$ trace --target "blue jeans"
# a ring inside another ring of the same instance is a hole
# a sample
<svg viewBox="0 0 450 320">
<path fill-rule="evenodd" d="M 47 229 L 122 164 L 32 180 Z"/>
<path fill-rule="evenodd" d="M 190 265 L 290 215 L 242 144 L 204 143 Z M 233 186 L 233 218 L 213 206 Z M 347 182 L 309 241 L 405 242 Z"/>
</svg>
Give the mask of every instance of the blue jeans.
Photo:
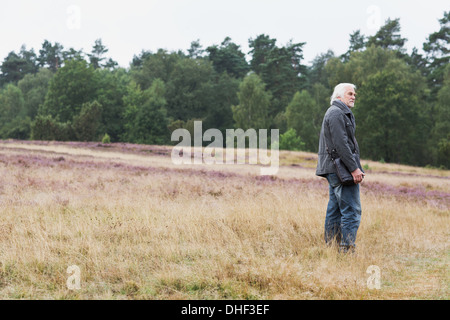
<svg viewBox="0 0 450 320">
<path fill-rule="evenodd" d="M 329 200 L 327 208 L 325 223 L 325 240 L 328 245 L 335 240 L 340 245 L 340 249 L 346 251 L 350 248 L 354 249 L 357 232 L 360 224 L 361 216 L 361 204 L 360 199 L 359 184 L 348 186 L 343 186 L 335 173 L 331 173 L 326 176 L 329 183 Z"/>
</svg>

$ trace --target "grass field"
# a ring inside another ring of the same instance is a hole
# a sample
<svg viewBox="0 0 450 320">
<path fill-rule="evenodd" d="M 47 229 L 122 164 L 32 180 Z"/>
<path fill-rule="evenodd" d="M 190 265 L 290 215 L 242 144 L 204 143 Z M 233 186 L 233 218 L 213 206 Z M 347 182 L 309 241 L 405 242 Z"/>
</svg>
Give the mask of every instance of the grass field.
<svg viewBox="0 0 450 320">
<path fill-rule="evenodd" d="M 362 218 L 357 240 L 357 254 L 340 256 L 335 249 L 324 245 L 323 236 L 324 215 L 328 198 L 328 187 L 325 180 L 315 176 L 316 154 L 300 152 L 280 152 L 280 172 L 275 176 L 260 176 L 258 165 L 173 165 L 169 147 L 122 144 L 0 141 L 0 299 L 446 299 L 450 298 L 449 256 L 450 204 L 450 171 L 362 161 L 367 168 L 365 181 L 361 186 Z M 72 274 L 67 272 L 68 266 L 78 266 L 80 271 L 80 289 L 71 290 L 66 283 Z M 369 266 L 378 266 L 380 273 L 380 289 L 368 286 Z"/>
</svg>

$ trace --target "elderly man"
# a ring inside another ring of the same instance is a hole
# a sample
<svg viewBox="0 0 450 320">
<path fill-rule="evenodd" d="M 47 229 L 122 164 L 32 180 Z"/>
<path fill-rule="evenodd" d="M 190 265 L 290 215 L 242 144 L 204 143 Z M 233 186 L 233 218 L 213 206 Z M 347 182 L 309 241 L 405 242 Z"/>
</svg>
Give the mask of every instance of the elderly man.
<svg viewBox="0 0 450 320">
<path fill-rule="evenodd" d="M 355 138 L 355 119 L 351 110 L 354 106 L 356 96 L 355 85 L 348 83 L 341 83 L 335 87 L 331 100 L 331 104 L 324 117 L 321 130 L 319 142 L 318 162 L 316 175 L 324 177 L 329 181 L 329 200 L 326 213 L 325 224 L 325 242 L 330 245 L 334 240 L 338 244 L 340 252 L 354 252 L 356 236 L 360 224 L 361 214 L 361 206 L 359 190 L 359 185 L 363 180 L 365 175 L 360 164 L 359 147 Z M 343 185 L 340 181 L 332 161 L 332 153 L 334 158 L 339 157 L 353 175 L 354 185 Z"/>
</svg>

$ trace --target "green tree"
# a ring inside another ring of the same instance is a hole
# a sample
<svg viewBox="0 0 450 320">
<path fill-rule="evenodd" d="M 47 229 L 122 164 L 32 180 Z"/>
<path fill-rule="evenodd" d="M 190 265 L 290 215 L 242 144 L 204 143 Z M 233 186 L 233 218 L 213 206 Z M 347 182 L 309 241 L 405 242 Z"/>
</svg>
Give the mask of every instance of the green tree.
<svg viewBox="0 0 450 320">
<path fill-rule="evenodd" d="M 435 110 L 436 114 L 436 121 L 432 131 L 432 138 L 431 142 L 434 142 L 437 155 L 436 156 L 436 164 L 445 166 L 446 168 L 450 168 L 450 109 L 449 105 L 450 97 L 450 65 L 447 66 L 444 72 L 443 80 L 443 84 L 437 95 L 437 101 Z"/>
<path fill-rule="evenodd" d="M 90 62 L 94 69 L 97 69 L 101 67 L 101 65 L 102 61 L 106 59 L 104 56 L 109 50 L 102 44 L 102 40 L 101 39 L 97 39 L 92 49 L 91 54 L 87 54 L 90 60 Z"/>
<path fill-rule="evenodd" d="M 321 118 L 323 118 L 323 114 L 321 114 L 321 108 L 306 90 L 296 93 L 286 109 L 286 115 L 288 128 L 292 128 L 302 139 L 305 146 L 305 150 L 317 152 L 318 147 L 318 141 L 321 125 Z"/>
<path fill-rule="evenodd" d="M 124 109 L 122 117 L 124 122 L 124 127 L 125 129 L 121 135 L 121 140 L 130 142 L 134 138 L 131 134 L 136 116 L 139 109 L 149 97 L 146 97 L 146 92 L 143 92 L 138 84 L 132 80 L 127 86 L 125 93 L 123 97 Z"/>
<path fill-rule="evenodd" d="M 165 84 L 169 81 L 179 60 L 184 57 L 178 53 L 170 52 L 160 49 L 155 53 L 143 51 L 140 57 L 134 57 L 131 70 L 132 79 L 144 90 L 149 88 L 155 79 L 161 79 Z"/>
<path fill-rule="evenodd" d="M 109 50 L 106 46 L 104 46 L 101 39 L 97 39 L 94 45 L 90 54 L 88 54 L 88 55 L 90 62 L 94 69 L 104 68 L 109 69 L 115 69 L 117 66 L 119 64 L 110 58 L 109 57 L 108 61 L 105 55 Z"/>
<path fill-rule="evenodd" d="M 37 56 L 34 50 L 34 49 L 27 50 L 25 45 L 22 45 L 19 55 L 22 59 L 26 61 L 26 64 L 24 69 L 23 70 L 24 74 L 33 74 L 37 72 L 38 72 L 39 68 L 37 58 Z"/>
<path fill-rule="evenodd" d="M 324 85 L 320 83 L 315 83 L 309 91 L 308 91 L 318 107 L 318 114 L 315 116 L 318 117 L 315 121 L 319 121 L 320 128 L 321 126 L 322 119 L 324 114 L 330 105 L 330 98 L 332 94 L 333 88 L 327 87 Z"/>
<path fill-rule="evenodd" d="M 413 71 L 403 60 L 392 59 L 386 66 L 375 73 L 369 75 L 359 90 L 354 112 L 357 122 L 357 134 L 362 156 L 375 160 L 383 159 L 387 162 L 405 163 L 417 165 L 424 165 L 428 160 L 426 153 L 426 144 L 427 138 L 424 132 L 428 132 L 427 123 L 424 118 L 423 104 L 421 99 L 425 88 L 423 84 L 424 80 L 418 71 Z"/>
<path fill-rule="evenodd" d="M 326 51 L 328 52 L 317 55 L 312 62 L 311 66 L 308 67 L 308 74 L 309 86 L 319 83 L 324 85 L 328 85 L 328 77 L 325 66 L 326 66 L 329 60 L 336 57 L 332 50 Z"/>
<path fill-rule="evenodd" d="M 150 88 L 145 92 L 140 92 L 139 87 L 130 88 L 131 92 L 129 102 L 134 103 L 138 103 L 139 105 L 132 106 L 133 110 L 129 113 L 127 117 L 130 122 L 126 126 L 127 128 L 126 137 L 129 141 L 142 144 L 163 144 L 168 143 L 170 136 L 168 129 L 168 121 L 166 115 L 166 101 L 164 97 L 165 86 L 162 80 L 156 79 Z M 144 103 L 140 104 L 143 99 Z"/>
<path fill-rule="evenodd" d="M 132 61 L 130 64 L 131 69 L 134 70 L 141 70 L 143 66 L 144 61 L 149 57 L 153 55 L 152 54 L 151 52 L 143 49 L 139 55 L 134 54 Z"/>
<path fill-rule="evenodd" d="M 16 85 L 12 84 L 7 84 L 4 89 L 0 91 L 0 108 L 1 114 L 0 120 L 5 123 L 11 120 L 16 117 L 25 116 L 25 112 L 24 101 L 23 95 L 21 91 Z"/>
<path fill-rule="evenodd" d="M 62 51 L 62 61 L 73 60 L 77 60 L 84 59 L 84 54 L 82 50 L 76 50 L 73 48 L 69 48 L 68 50 Z"/>
<path fill-rule="evenodd" d="M 37 57 L 33 49 L 27 51 L 25 45 L 23 45 L 18 55 L 14 51 L 10 52 L 3 62 L 0 68 L 1 72 L 0 77 L 0 86 L 8 83 L 12 83 L 16 84 L 20 80 L 27 74 L 35 74 L 38 70 Z"/>
<path fill-rule="evenodd" d="M 64 123 L 72 120 L 75 115 L 79 114 L 84 103 L 95 100 L 98 86 L 98 78 L 92 66 L 89 66 L 85 60 L 78 59 L 67 61 L 64 67 L 59 69 L 51 81 L 49 87 L 44 103 L 38 112 L 43 115 L 50 115 L 57 120 Z"/>
<path fill-rule="evenodd" d="M 111 70 L 104 68 L 106 69 L 97 69 L 96 73 L 98 84 L 98 88 L 95 95 L 95 99 L 102 105 L 101 122 L 99 130 L 104 133 L 105 132 L 109 133 L 111 141 L 119 141 L 121 136 L 124 132 L 124 120 L 123 116 L 125 108 L 124 99 L 123 99 L 127 92 L 127 87 L 130 81 L 131 81 L 127 71 L 121 68 Z"/>
<path fill-rule="evenodd" d="M 22 71 L 26 64 L 26 61 L 21 58 L 14 52 L 10 52 L 3 62 L 1 66 L 0 85 L 7 83 L 16 83 L 25 75 Z"/>
<path fill-rule="evenodd" d="M 426 42 L 423 45 L 423 49 L 426 53 L 427 67 L 429 71 L 428 83 L 431 87 L 434 98 L 444 82 L 444 71 L 450 60 L 450 11 L 448 11 L 444 13 L 444 17 L 439 20 L 440 26 L 440 30 L 429 35 Z"/>
<path fill-rule="evenodd" d="M 327 82 L 327 84 L 322 84 L 330 88 L 335 88 L 333 87 L 342 82 L 351 82 L 352 76 L 352 71 L 347 68 L 348 62 L 344 63 L 340 58 L 336 57 L 332 57 L 327 60 L 324 66 L 324 70 L 322 72 L 323 77 Z"/>
<path fill-rule="evenodd" d="M 49 87 L 49 84 L 54 75 L 50 70 L 42 68 L 35 74 L 27 74 L 23 79 L 18 82 L 18 86 L 23 94 L 25 107 L 26 111 L 26 115 L 33 120 L 37 114 L 39 109 L 39 106 L 43 104 Z"/>
<path fill-rule="evenodd" d="M 268 36 L 263 34 L 249 40 L 250 53 L 252 56 L 250 63 L 252 70 L 258 74 L 266 85 L 267 90 L 271 92 L 273 99 L 269 113 L 269 118 L 275 118 L 280 112 L 284 112 L 284 108 L 290 101 L 295 92 L 306 86 L 306 80 L 307 68 L 300 62 L 303 58 L 303 47 L 305 43 L 295 43 L 289 42 L 286 46 L 280 47 L 276 47 L 276 39 L 272 39 Z"/>
<path fill-rule="evenodd" d="M 408 39 L 402 38 L 399 32 L 401 28 L 400 25 L 399 18 L 392 20 L 388 18 L 385 23 L 378 31 L 375 35 L 368 38 L 367 45 L 368 46 L 374 45 L 388 50 L 398 51 L 401 55 L 405 53 L 404 45 Z"/>
<path fill-rule="evenodd" d="M 168 77 L 166 84 L 166 94 L 168 118 L 186 120 L 197 118 L 204 118 L 207 114 L 209 108 L 214 98 L 214 88 L 215 72 L 211 62 L 205 59 L 196 60 L 188 58 L 180 58 L 175 64 L 171 73 Z"/>
<path fill-rule="evenodd" d="M 429 70 L 427 67 L 427 60 L 424 56 L 419 53 L 417 48 L 415 46 L 412 50 L 411 54 L 407 57 L 407 61 L 409 65 L 410 65 L 417 70 L 419 70 L 421 74 L 425 77 L 429 77 Z"/>
<path fill-rule="evenodd" d="M 7 84 L 4 89 L 0 91 L 0 137 L 4 139 L 10 138 L 21 139 L 28 139 L 30 131 L 30 119 L 26 117 L 26 113 L 23 95 L 20 89 L 15 84 Z"/>
<path fill-rule="evenodd" d="M 361 34 L 360 30 L 357 30 L 350 34 L 350 41 L 349 39 L 350 44 L 349 48 L 347 52 L 341 56 L 344 62 L 349 60 L 352 52 L 357 52 L 361 51 L 365 48 L 366 44 L 366 40 L 364 35 Z"/>
<path fill-rule="evenodd" d="M 62 65 L 64 61 L 63 51 L 64 47 L 57 42 L 53 45 L 46 39 L 42 45 L 42 47 L 39 51 L 39 56 L 37 60 L 40 67 L 45 67 L 49 69 L 55 73 Z"/>
<path fill-rule="evenodd" d="M 343 62 L 337 58 L 331 58 L 327 63 L 325 67 L 325 71 L 327 75 L 329 87 L 332 88 L 340 83 L 347 83 L 349 82 L 355 84 L 359 89 L 371 74 L 372 75 L 385 68 L 391 60 L 396 58 L 397 56 L 394 51 L 372 45 L 365 50 L 360 52 L 354 52 L 348 62 Z"/>
<path fill-rule="evenodd" d="M 221 130 L 225 134 L 225 130 L 234 127 L 233 113 L 231 107 L 233 105 L 237 105 L 239 102 L 237 95 L 241 81 L 225 72 L 215 77 L 215 79 L 210 82 L 211 86 L 209 90 L 212 94 L 209 95 L 209 100 L 204 102 L 208 105 L 204 120 L 204 128 L 215 128 Z"/>
<path fill-rule="evenodd" d="M 80 113 L 73 118 L 73 123 L 72 127 L 75 135 L 78 141 L 95 141 L 99 140 L 100 136 L 99 130 L 101 122 L 102 106 L 97 100 L 92 102 L 84 103 L 82 106 Z"/>
<path fill-rule="evenodd" d="M 276 47 L 276 39 L 272 39 L 267 35 L 262 34 L 253 39 L 249 39 L 249 46 L 251 49 L 250 53 L 252 57 L 250 62 L 251 70 L 258 74 L 262 74 L 264 71 L 264 66 L 267 64 L 269 55 Z"/>
<path fill-rule="evenodd" d="M 240 50 L 240 46 L 237 45 L 230 40 L 232 38 L 226 37 L 220 46 L 214 45 L 207 48 L 208 56 L 209 60 L 212 61 L 215 71 L 220 74 L 226 72 L 231 75 L 237 78 L 242 78 L 249 72 L 250 68 L 245 58 L 245 54 Z"/>
<path fill-rule="evenodd" d="M 191 42 L 191 46 L 189 50 L 188 48 L 188 54 L 189 58 L 194 59 L 198 59 L 203 57 L 204 50 L 203 50 L 201 45 L 199 39 L 198 40 Z"/>
<path fill-rule="evenodd" d="M 257 74 L 252 73 L 244 78 L 243 82 L 240 84 L 238 93 L 239 105 L 232 106 L 233 117 L 235 121 L 236 127 L 245 130 L 251 128 L 256 130 L 261 129 L 268 129 L 269 122 L 268 113 L 271 102 L 271 94 L 265 90 L 265 85 L 261 79 Z"/>
</svg>

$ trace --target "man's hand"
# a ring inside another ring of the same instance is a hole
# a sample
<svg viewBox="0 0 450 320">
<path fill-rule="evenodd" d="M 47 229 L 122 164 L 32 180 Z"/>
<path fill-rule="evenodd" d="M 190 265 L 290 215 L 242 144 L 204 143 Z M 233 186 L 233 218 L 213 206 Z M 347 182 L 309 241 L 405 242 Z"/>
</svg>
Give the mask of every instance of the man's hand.
<svg viewBox="0 0 450 320">
<path fill-rule="evenodd" d="M 364 178 L 365 175 L 359 168 L 357 169 L 351 173 L 353 177 L 355 183 L 358 184 L 362 182 Z"/>
</svg>

